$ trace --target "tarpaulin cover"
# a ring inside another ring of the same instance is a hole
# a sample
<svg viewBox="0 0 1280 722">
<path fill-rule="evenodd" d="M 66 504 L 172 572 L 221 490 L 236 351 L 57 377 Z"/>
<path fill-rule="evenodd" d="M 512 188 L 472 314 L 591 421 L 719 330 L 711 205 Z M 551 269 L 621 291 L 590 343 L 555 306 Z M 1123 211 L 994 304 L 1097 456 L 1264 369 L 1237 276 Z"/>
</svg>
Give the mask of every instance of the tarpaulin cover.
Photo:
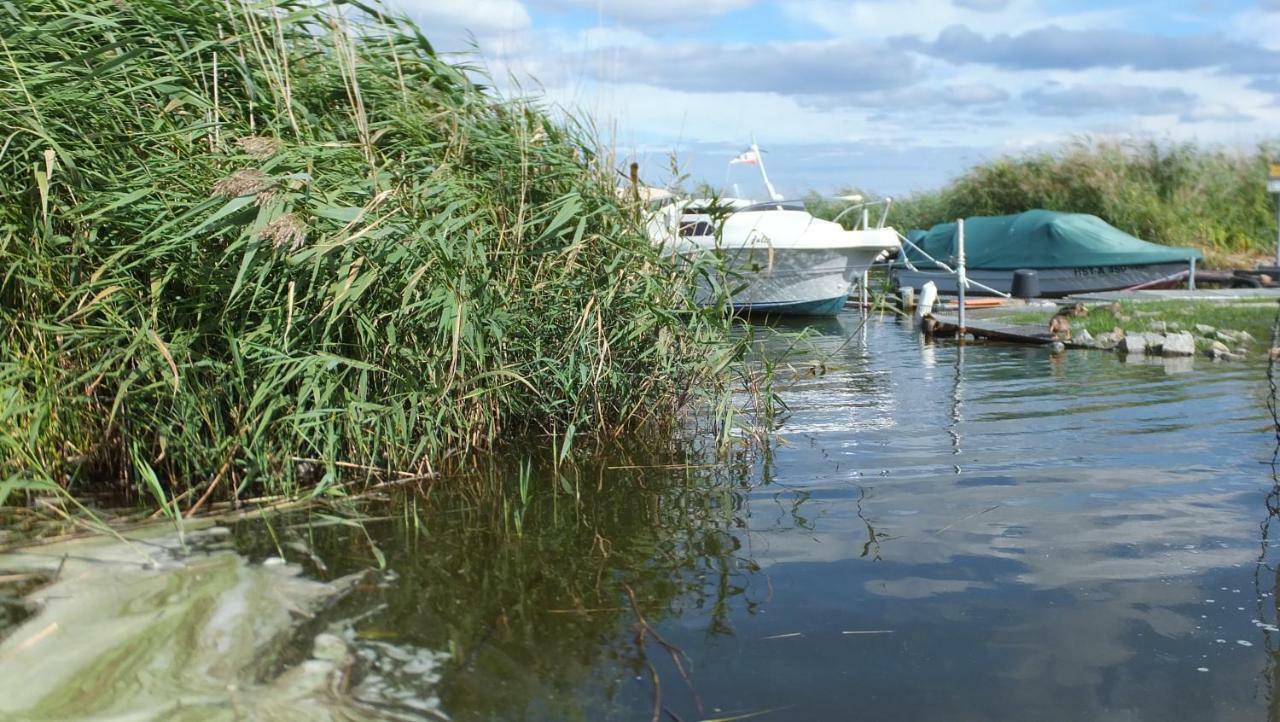
<svg viewBox="0 0 1280 722">
<path fill-rule="evenodd" d="M 1002 270 L 1141 265 L 1167 263 L 1186 263 L 1204 258 L 1199 250 L 1160 245 L 1141 240 L 1110 225 L 1096 216 L 1039 210 L 1033 210 L 1016 215 L 969 218 L 965 220 L 966 267 L 971 268 Z M 932 257 L 955 267 L 957 222 L 936 225 L 927 232 L 912 231 L 907 237 Z M 936 267 L 919 251 L 904 244 L 903 254 L 917 267 L 926 268 Z"/>
</svg>

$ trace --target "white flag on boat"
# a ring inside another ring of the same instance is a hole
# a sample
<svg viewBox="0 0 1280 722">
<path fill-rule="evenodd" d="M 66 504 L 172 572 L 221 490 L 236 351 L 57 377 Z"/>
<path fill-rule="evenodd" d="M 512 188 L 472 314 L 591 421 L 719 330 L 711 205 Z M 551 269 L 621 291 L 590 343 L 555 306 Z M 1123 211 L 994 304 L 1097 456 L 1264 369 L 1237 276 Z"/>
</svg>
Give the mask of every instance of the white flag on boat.
<svg viewBox="0 0 1280 722">
<path fill-rule="evenodd" d="M 741 154 L 730 161 L 730 164 L 759 164 L 759 155 L 757 150 L 750 150 Z"/>
</svg>

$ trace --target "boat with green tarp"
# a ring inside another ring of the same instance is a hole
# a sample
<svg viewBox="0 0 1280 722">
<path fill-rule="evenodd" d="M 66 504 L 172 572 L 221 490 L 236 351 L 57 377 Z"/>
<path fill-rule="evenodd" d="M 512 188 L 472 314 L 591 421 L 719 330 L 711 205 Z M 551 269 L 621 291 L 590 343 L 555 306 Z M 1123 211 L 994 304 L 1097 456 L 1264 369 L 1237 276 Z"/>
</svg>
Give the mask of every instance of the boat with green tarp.
<svg viewBox="0 0 1280 722">
<path fill-rule="evenodd" d="M 968 292 L 979 295 L 996 291 L 1009 294 L 1015 270 L 1036 270 L 1042 296 L 1057 297 L 1080 293 L 1131 288 L 1150 288 L 1180 284 L 1191 275 L 1204 254 L 1194 249 L 1173 247 L 1147 242 L 1114 227 L 1096 216 L 1034 209 L 1017 215 L 965 218 L 966 277 L 975 282 Z M 921 288 L 926 282 L 933 281 L 941 293 L 956 293 L 956 276 L 950 271 L 958 266 L 957 250 L 958 224 L 953 222 L 936 225 L 928 231 L 911 231 L 892 272 L 897 287 Z"/>
</svg>

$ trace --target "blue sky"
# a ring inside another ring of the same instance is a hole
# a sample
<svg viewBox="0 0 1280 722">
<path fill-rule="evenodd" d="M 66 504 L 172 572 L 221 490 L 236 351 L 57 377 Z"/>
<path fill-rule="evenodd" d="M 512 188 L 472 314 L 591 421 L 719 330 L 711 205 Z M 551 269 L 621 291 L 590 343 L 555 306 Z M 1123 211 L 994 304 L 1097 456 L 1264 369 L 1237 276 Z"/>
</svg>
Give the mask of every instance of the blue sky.
<svg viewBox="0 0 1280 722">
<path fill-rule="evenodd" d="M 1280 136 L 1280 0 L 1077 1 L 1041 0 L 584 0 L 389 0 L 420 22 L 426 35 L 443 51 L 465 51 L 475 43 L 482 63 L 507 92 L 535 90 L 556 107 L 590 115 L 621 157 L 639 160 L 646 180 L 660 186 L 668 180 L 669 155 L 674 151 L 684 171 L 718 185 L 725 181 L 726 162 L 757 136 L 777 187 L 788 195 L 854 186 L 897 195 L 938 186 L 976 162 L 1002 154 L 1047 148 L 1081 136 L 1245 146 Z M 753 174 L 739 165 L 733 175 L 749 192 Z"/>
</svg>

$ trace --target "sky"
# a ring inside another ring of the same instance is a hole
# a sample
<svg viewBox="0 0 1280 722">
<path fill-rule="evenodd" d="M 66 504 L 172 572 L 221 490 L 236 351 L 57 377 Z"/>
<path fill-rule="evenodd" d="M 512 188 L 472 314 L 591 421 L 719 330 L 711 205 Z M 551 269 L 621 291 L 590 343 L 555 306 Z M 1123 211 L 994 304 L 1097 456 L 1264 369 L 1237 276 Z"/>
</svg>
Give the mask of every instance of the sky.
<svg viewBox="0 0 1280 722">
<path fill-rule="evenodd" d="M 418 22 L 437 49 L 482 66 L 505 94 L 537 94 L 552 108 L 590 117 L 621 158 L 638 160 L 646 183 L 669 184 L 672 152 L 683 174 L 720 186 L 737 181 L 748 194 L 759 185 L 754 168 L 726 164 L 757 138 L 774 183 L 785 196 L 857 188 L 897 195 L 934 188 L 986 158 L 1050 148 L 1080 136 L 1244 146 L 1280 136 L 1280 0 L 699 0 L 388 0 Z"/>
</svg>

